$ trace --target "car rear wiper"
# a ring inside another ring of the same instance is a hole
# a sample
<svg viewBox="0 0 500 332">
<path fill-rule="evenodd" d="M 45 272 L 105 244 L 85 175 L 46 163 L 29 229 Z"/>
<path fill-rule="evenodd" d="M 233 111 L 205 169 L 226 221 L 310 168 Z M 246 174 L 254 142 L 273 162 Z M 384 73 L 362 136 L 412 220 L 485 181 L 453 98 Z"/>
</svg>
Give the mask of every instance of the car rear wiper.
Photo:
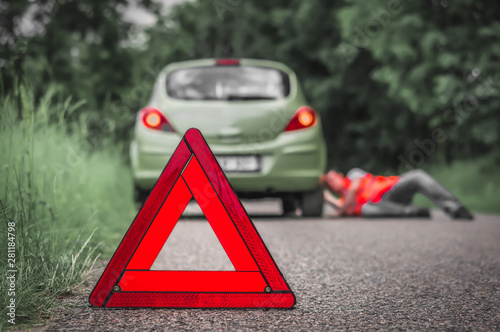
<svg viewBox="0 0 500 332">
<path fill-rule="evenodd" d="M 260 95 L 228 95 L 227 97 L 226 95 L 226 100 L 230 101 L 239 100 L 273 100 L 277 98 L 273 97 Z"/>
<path fill-rule="evenodd" d="M 208 96 L 205 96 L 201 97 L 195 97 L 197 98 L 189 97 L 185 97 L 181 99 L 185 100 L 195 101 L 212 100 L 220 100 L 219 98 Z"/>
</svg>

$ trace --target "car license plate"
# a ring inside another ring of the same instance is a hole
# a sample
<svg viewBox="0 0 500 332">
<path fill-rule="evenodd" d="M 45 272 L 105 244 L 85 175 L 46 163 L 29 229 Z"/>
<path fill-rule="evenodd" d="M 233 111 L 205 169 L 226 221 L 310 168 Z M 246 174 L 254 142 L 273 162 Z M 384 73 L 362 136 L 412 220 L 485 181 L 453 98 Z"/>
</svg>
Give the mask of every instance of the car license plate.
<svg viewBox="0 0 500 332">
<path fill-rule="evenodd" d="M 261 166 L 260 165 L 260 157 L 254 155 L 232 156 L 220 156 L 220 155 L 216 157 L 223 171 L 228 172 L 256 172 L 260 171 Z"/>
</svg>

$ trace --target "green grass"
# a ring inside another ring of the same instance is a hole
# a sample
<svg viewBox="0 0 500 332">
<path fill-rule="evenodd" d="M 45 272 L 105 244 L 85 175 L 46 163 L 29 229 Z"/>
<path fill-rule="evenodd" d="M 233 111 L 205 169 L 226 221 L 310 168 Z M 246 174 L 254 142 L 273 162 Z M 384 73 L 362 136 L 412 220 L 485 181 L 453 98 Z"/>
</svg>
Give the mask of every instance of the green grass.
<svg viewBox="0 0 500 332">
<path fill-rule="evenodd" d="M 495 159 L 495 155 L 490 155 L 472 160 L 456 161 L 449 165 L 438 164 L 427 166 L 426 171 L 437 179 L 457 197 L 458 197 L 467 208 L 474 212 L 491 213 L 500 213 L 500 166 Z M 423 206 L 435 208 L 424 196 L 418 195 L 415 200 L 416 204 Z"/>
<path fill-rule="evenodd" d="M 111 144 L 105 133 L 96 132 L 89 135 L 84 120 L 66 124 L 65 114 L 78 111 L 79 104 L 71 103 L 70 99 L 54 103 L 54 91 L 50 90 L 35 109 L 29 92 L 22 90 L 23 107 L 22 120 L 18 119 L 16 103 L 9 97 L 3 98 L 0 113 L 0 226 L 2 230 L 0 240 L 1 253 L 0 262 L 2 267 L 7 267 L 8 232 L 15 235 L 16 250 L 15 254 L 16 286 L 16 324 L 35 322 L 50 315 L 56 300 L 79 286 L 89 272 L 100 253 L 110 256 L 130 224 L 136 210 L 132 202 L 132 188 L 130 171 L 118 149 Z M 1 296 L 0 330 L 9 326 L 6 306 L 10 298 L 7 291 L 6 268 L 0 271 Z M 10 224 L 15 230 L 7 229 Z"/>
</svg>

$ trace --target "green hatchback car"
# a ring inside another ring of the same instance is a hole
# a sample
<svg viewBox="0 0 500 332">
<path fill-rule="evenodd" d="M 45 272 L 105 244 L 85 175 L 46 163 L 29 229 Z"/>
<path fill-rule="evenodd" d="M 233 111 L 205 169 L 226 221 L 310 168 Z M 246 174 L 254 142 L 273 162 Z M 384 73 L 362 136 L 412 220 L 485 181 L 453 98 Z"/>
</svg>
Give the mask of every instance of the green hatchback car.
<svg viewBox="0 0 500 332">
<path fill-rule="evenodd" d="M 322 189 L 318 187 L 318 178 L 326 169 L 326 147 L 322 133 L 321 120 L 317 112 L 307 104 L 296 76 L 292 70 L 283 64 L 271 61 L 251 59 L 203 59 L 169 64 L 159 73 L 149 105 L 137 113 L 134 138 L 130 146 L 130 150 L 136 201 L 144 201 L 186 131 L 193 127 L 201 131 L 237 194 L 242 198 L 280 197 L 282 201 L 284 214 L 292 214 L 299 207 L 303 216 L 316 217 L 321 216 L 323 207 Z"/>
</svg>

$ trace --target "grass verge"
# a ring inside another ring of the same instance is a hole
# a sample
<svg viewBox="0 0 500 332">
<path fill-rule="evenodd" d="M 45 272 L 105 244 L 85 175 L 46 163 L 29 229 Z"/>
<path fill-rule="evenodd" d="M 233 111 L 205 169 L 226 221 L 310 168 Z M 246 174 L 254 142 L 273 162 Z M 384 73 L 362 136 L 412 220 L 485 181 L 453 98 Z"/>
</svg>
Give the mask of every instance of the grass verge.
<svg viewBox="0 0 500 332">
<path fill-rule="evenodd" d="M 498 197 L 500 197 L 500 166 L 496 160 L 496 155 L 491 155 L 471 160 L 454 161 L 451 165 L 437 164 L 432 165 L 426 168 L 426 171 L 434 177 L 453 193 L 469 209 L 474 212 L 491 213 L 500 213 L 500 206 Z M 417 205 L 435 208 L 435 206 L 422 195 L 418 195 L 414 200 Z"/>
<path fill-rule="evenodd" d="M 0 330 L 14 324 L 32 323 L 49 316 L 56 300 L 78 287 L 90 271 L 99 253 L 112 251 L 123 235 L 135 213 L 131 198 L 132 193 L 131 176 L 119 152 L 107 141 L 105 132 L 88 132 L 81 117 L 79 122 L 66 123 L 64 115 L 78 110 L 79 104 L 72 104 L 70 99 L 54 103 L 54 91 L 49 91 L 36 108 L 29 93 L 22 90 L 23 112 L 20 120 L 14 101 L 7 97 L 2 101 L 0 115 L 0 226 L 2 230 L 0 240 L 1 255 L 0 263 L 3 268 L 0 275 L 1 295 Z M 11 309 L 13 300 L 15 309 Z"/>
</svg>

